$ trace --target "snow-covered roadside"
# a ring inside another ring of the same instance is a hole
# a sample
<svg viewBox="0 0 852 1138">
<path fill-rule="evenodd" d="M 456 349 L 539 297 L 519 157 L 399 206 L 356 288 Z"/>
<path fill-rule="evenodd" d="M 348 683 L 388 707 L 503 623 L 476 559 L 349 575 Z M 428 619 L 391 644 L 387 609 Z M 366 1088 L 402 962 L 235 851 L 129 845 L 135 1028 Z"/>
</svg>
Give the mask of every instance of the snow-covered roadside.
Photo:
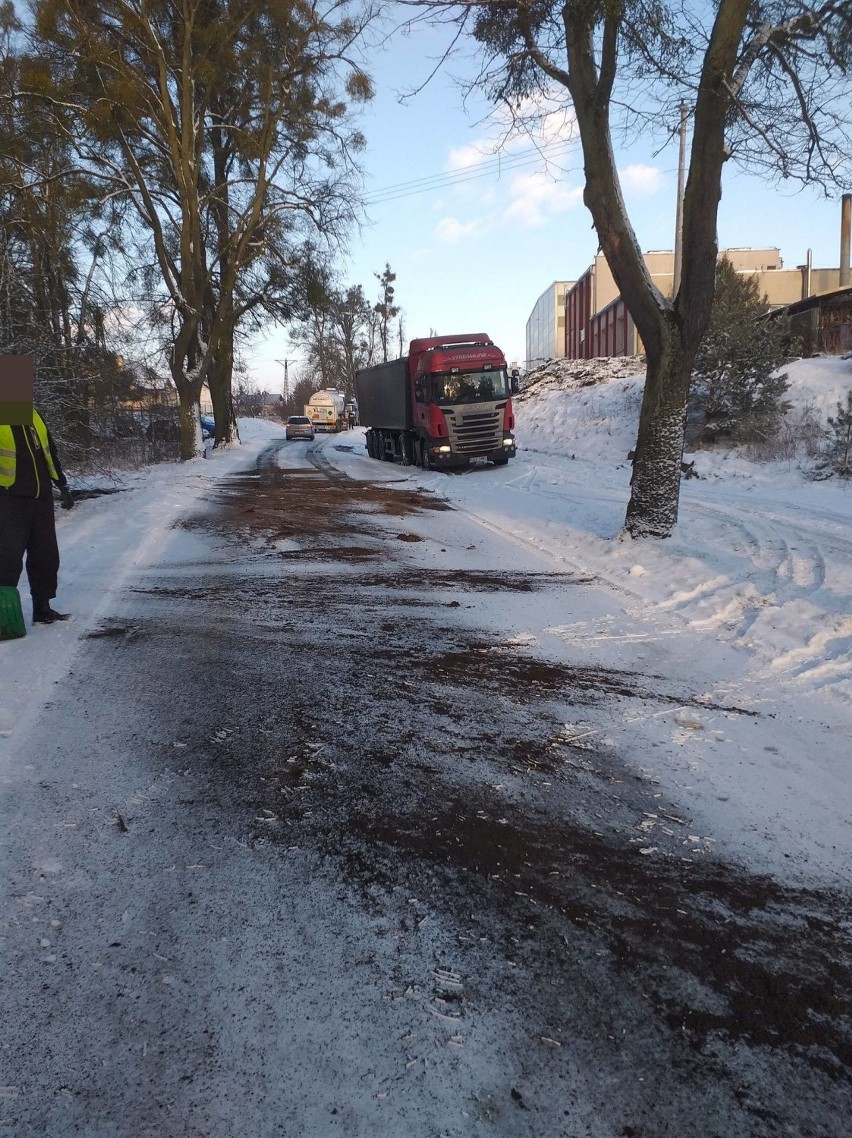
<svg viewBox="0 0 852 1138">
<path fill-rule="evenodd" d="M 132 572 L 154 562 L 177 518 L 209 487 L 224 476 L 249 464 L 270 439 L 282 437 L 282 426 L 259 420 L 246 420 L 240 423 L 243 445 L 209 452 L 207 459 L 185 463 L 164 463 L 124 477 L 112 489 L 117 492 L 79 501 L 73 511 L 56 510 L 61 565 L 56 609 L 73 614 L 73 620 L 48 627 L 32 627 L 25 574 L 19 583 L 28 631 L 24 639 L 0 642 L 0 758 L 3 738 L 23 733 L 29 716 L 36 713 L 49 697 L 52 685 L 68 672 L 80 641 L 109 610 Z"/>
<path fill-rule="evenodd" d="M 519 399 L 516 409 L 519 455 L 504 469 L 482 468 L 456 477 L 370 463 L 357 476 L 406 480 L 408 484 L 427 487 L 490 525 L 584 573 L 591 573 L 615 587 L 638 617 L 662 627 L 667 621 L 747 649 L 764 676 L 790 683 L 796 692 L 821 691 L 852 707 L 852 487 L 836 481 L 807 482 L 795 461 L 754 463 L 730 451 L 692 453 L 700 478 L 683 481 L 679 524 L 669 541 L 637 543 L 618 539 L 630 490 L 628 452 L 634 443 L 643 380 L 627 375 L 628 361 L 613 361 L 608 381 L 577 388 L 554 377 Z M 852 385 L 852 360 L 830 358 L 798 361 L 788 367 L 794 415 L 813 409 L 825 418 Z M 337 444 L 364 457 L 363 430 Z M 341 464 L 347 450 L 332 450 Z"/>
<path fill-rule="evenodd" d="M 797 460 L 752 463 L 733 451 L 690 453 L 701 478 L 683 481 L 679 524 L 670 541 L 637 545 L 629 541 L 612 541 L 620 528 L 628 492 L 627 451 L 633 446 L 642 384 L 641 378 L 622 379 L 569 394 L 563 391 L 519 402 L 518 422 L 531 482 L 551 482 L 551 492 L 569 507 L 571 547 L 595 573 L 638 596 L 650 617 L 675 614 L 694 629 L 745 647 L 754 655 L 766 676 L 790 681 L 798 691 L 822 690 L 852 706 L 852 487 L 837 481 L 809 482 Z M 809 413 L 824 421 L 852 387 L 852 359 L 822 358 L 788 364 L 790 419 L 797 420 Z"/>
</svg>

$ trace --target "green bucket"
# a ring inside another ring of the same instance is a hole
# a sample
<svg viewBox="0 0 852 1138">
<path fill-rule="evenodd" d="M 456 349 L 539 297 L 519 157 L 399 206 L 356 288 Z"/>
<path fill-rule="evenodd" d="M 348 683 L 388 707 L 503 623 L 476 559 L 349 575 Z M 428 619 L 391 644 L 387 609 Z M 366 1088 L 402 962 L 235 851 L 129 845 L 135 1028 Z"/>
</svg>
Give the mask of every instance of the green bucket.
<svg viewBox="0 0 852 1138">
<path fill-rule="evenodd" d="M 26 630 L 18 587 L 0 586 L 0 641 L 22 637 L 26 635 Z"/>
</svg>

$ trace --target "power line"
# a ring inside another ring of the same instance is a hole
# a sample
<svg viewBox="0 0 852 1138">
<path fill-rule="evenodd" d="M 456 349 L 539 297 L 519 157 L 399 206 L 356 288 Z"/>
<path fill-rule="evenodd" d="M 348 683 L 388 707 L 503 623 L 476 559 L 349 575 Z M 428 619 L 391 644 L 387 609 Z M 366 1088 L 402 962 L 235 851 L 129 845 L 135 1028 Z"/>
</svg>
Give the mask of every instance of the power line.
<svg viewBox="0 0 852 1138">
<path fill-rule="evenodd" d="M 489 167 L 500 168 L 501 164 L 522 160 L 527 161 L 535 161 L 537 156 L 543 156 L 555 150 L 561 150 L 569 144 L 564 140 L 558 140 L 537 148 L 534 154 L 527 153 L 510 156 L 505 158 L 499 154 L 483 157 L 480 161 L 457 171 L 446 171 L 436 175 L 431 175 L 387 186 L 374 192 L 381 193 L 402 189 L 422 183 L 463 174 L 469 171 Z"/>
<path fill-rule="evenodd" d="M 490 160 L 458 171 L 435 175 L 375 191 L 364 196 L 366 204 L 380 204 L 426 191 L 448 187 L 495 174 L 535 164 L 543 158 L 559 158 L 569 150 L 567 144 L 561 144 L 557 147 L 548 148 L 533 155 L 518 156 L 512 159 L 500 160 Z"/>
<path fill-rule="evenodd" d="M 501 157 L 486 159 L 462 170 L 433 175 L 389 186 L 366 194 L 364 200 L 367 205 L 376 205 L 433 190 L 441 189 L 538 163 L 543 159 L 554 159 L 564 156 L 570 148 L 570 143 L 558 142 L 538 149 L 532 154 L 518 155 L 505 159 Z"/>
</svg>

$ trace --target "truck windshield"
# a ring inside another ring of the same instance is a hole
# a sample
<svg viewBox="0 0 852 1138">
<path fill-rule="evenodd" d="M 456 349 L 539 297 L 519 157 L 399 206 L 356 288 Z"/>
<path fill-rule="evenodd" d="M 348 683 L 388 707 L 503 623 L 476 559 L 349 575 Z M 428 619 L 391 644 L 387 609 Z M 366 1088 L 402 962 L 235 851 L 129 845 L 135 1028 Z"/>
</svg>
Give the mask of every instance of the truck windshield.
<svg viewBox="0 0 852 1138">
<path fill-rule="evenodd" d="M 444 374 L 437 374 L 431 377 L 434 385 L 434 401 L 441 405 L 476 403 L 509 398 L 510 391 L 506 368 L 496 368 L 487 370 Z"/>
</svg>

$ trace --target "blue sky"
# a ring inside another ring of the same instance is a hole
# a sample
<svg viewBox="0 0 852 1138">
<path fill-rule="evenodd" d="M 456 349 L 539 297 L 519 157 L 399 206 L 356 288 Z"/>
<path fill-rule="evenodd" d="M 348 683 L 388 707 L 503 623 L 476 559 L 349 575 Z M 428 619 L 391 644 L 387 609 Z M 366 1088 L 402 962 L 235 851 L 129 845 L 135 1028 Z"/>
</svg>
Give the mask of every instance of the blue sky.
<svg viewBox="0 0 852 1138">
<path fill-rule="evenodd" d="M 582 199 L 582 160 L 578 144 L 570 141 L 570 118 L 555 105 L 535 139 L 549 158 L 541 158 L 530 140 L 515 139 L 498 158 L 493 152 L 502 132 L 484 101 L 463 103 L 462 93 L 443 71 L 412 98 L 400 101 L 400 95 L 426 83 L 441 48 L 440 33 L 418 26 L 407 36 L 397 34 L 387 50 L 374 52 L 365 64 L 376 82 L 376 95 L 359 122 L 369 144 L 362 157 L 369 222 L 352 237 L 343 272 L 346 284 L 362 284 L 368 296 L 378 295 L 377 274 L 388 261 L 396 275 L 396 300 L 404 309 L 405 339 L 437 333 L 485 331 L 502 347 L 510 361 L 523 361 L 526 323 L 536 299 L 556 279 L 574 280 L 586 270 L 597 250 L 597 239 Z M 779 247 L 785 268 L 803 264 L 810 247 L 815 268 L 839 265 L 840 202 L 794 186 L 785 192 L 730 168 L 725 175 L 718 227 L 720 247 Z M 673 248 L 678 149 L 675 139 L 660 153 L 644 139 L 617 153 L 626 203 L 643 250 Z M 247 357 L 250 375 L 258 386 L 280 391 L 284 370 L 278 360 L 289 358 L 291 374 L 297 359 L 283 329 L 272 331 Z M 464 64 L 449 65 L 449 74 L 459 74 Z M 425 180 L 429 188 L 413 193 L 419 180 Z"/>
</svg>

